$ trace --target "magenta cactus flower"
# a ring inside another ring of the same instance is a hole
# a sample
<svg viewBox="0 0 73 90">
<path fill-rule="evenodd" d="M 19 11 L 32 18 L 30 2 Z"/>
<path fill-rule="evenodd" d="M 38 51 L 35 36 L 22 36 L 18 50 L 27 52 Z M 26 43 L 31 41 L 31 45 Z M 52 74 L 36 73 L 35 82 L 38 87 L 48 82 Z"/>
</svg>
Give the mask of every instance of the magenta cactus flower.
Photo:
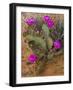
<svg viewBox="0 0 73 90">
<path fill-rule="evenodd" d="M 56 49 L 60 49 L 62 46 L 62 44 L 60 40 L 55 40 L 54 43 L 54 48 Z"/>
<path fill-rule="evenodd" d="M 32 25 L 36 24 L 36 19 L 34 18 L 27 18 L 29 19 L 25 19 L 27 20 L 25 21 L 28 25 Z"/>
<path fill-rule="evenodd" d="M 50 18 L 50 16 L 44 16 L 43 19 L 43 20 L 46 24 Z"/>
<path fill-rule="evenodd" d="M 54 27 L 54 23 L 52 19 L 49 19 L 47 24 L 48 26 L 48 28 L 53 28 Z"/>
<path fill-rule="evenodd" d="M 37 60 L 37 55 L 33 54 L 31 54 L 28 58 L 29 62 L 32 63 L 36 62 Z"/>
</svg>

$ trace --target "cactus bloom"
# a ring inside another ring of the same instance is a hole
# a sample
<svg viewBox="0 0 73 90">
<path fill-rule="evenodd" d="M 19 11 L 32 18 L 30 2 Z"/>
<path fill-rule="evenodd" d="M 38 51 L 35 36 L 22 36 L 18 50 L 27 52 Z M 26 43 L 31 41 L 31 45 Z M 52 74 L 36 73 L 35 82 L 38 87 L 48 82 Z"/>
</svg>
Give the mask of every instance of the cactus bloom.
<svg viewBox="0 0 73 90">
<path fill-rule="evenodd" d="M 37 58 L 37 55 L 33 54 L 32 54 L 30 55 L 29 55 L 28 59 L 30 63 L 32 63 L 36 62 Z"/>
<path fill-rule="evenodd" d="M 44 16 L 43 19 L 43 20 L 46 24 L 50 18 L 49 16 Z"/>
<path fill-rule="evenodd" d="M 47 24 L 48 26 L 48 28 L 53 28 L 54 24 L 53 20 L 51 19 L 49 19 Z"/>
<path fill-rule="evenodd" d="M 54 48 L 56 49 L 60 49 L 62 46 L 62 44 L 60 40 L 55 40 L 54 43 Z"/>
<path fill-rule="evenodd" d="M 34 18 L 27 18 L 29 19 L 25 19 L 27 20 L 25 21 L 28 25 L 32 25 L 36 24 L 36 19 Z"/>
</svg>

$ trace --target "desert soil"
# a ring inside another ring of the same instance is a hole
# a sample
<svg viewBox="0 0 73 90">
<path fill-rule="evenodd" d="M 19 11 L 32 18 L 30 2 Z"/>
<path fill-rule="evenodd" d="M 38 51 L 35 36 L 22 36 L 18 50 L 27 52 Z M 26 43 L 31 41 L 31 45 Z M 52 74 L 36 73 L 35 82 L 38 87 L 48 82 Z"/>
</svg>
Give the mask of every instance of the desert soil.
<svg viewBox="0 0 73 90">
<path fill-rule="evenodd" d="M 54 58 L 53 59 L 53 60 L 47 63 L 44 70 L 42 71 L 44 72 L 41 72 L 40 76 L 51 76 L 60 75 L 64 75 L 64 57 L 65 56 L 62 55 L 58 56 Z"/>
<path fill-rule="evenodd" d="M 48 63 L 45 64 L 44 68 L 41 73 L 38 74 L 38 76 L 58 76 L 58 75 L 64 75 L 64 55 L 60 55 L 53 58 L 52 60 L 49 61 Z M 35 68 L 35 64 L 29 65 L 29 66 L 26 65 L 26 61 L 22 60 L 22 75 L 24 78 L 25 76 L 36 76 L 35 72 L 36 72 L 34 68 Z M 30 73 L 30 71 L 32 72 Z M 32 70 L 32 71 L 31 70 Z M 34 75 L 33 74 L 34 74 Z"/>
</svg>

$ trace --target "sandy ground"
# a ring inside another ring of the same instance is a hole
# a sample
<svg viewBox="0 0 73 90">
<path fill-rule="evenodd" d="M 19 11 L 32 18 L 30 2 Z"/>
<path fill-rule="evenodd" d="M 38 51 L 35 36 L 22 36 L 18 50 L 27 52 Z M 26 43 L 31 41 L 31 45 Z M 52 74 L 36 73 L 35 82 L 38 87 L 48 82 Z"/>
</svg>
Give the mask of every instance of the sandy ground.
<svg viewBox="0 0 73 90">
<path fill-rule="evenodd" d="M 59 56 L 58 56 L 54 58 L 53 59 L 53 60 L 47 63 L 43 71 L 44 72 L 41 72 L 40 76 L 51 76 L 60 75 L 64 75 L 64 59 L 63 55 Z"/>
<path fill-rule="evenodd" d="M 54 57 L 52 60 L 45 64 L 44 68 L 41 73 L 40 72 L 37 76 L 53 76 L 64 75 L 64 56 L 63 55 L 59 55 L 59 56 Z M 35 72 L 36 72 L 35 69 L 35 64 L 34 64 L 27 66 L 25 61 L 22 61 L 22 75 L 23 77 L 27 76 L 36 76 Z M 32 71 L 30 74 L 31 69 Z M 33 75 L 33 74 L 34 74 L 35 75 Z"/>
</svg>

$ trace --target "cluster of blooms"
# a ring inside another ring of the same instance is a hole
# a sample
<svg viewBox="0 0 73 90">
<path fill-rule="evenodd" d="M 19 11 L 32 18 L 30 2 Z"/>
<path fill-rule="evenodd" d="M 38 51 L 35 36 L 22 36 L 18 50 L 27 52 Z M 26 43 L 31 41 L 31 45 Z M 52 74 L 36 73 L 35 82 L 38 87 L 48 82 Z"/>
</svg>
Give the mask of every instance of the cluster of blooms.
<svg viewBox="0 0 73 90">
<path fill-rule="evenodd" d="M 51 16 L 44 16 L 43 19 L 46 24 L 47 24 L 48 28 L 53 28 L 54 26 L 54 21 L 49 17 Z M 62 46 L 61 41 L 59 40 L 55 40 L 53 43 L 54 48 L 56 49 L 60 49 Z"/>
<path fill-rule="evenodd" d="M 47 24 L 48 28 L 53 28 L 54 26 L 54 21 L 49 17 L 51 16 L 44 16 L 43 19 L 43 21 Z"/>
<path fill-rule="evenodd" d="M 46 24 L 49 29 L 54 28 L 54 22 L 50 16 L 43 16 L 42 19 L 45 24 Z M 38 23 L 36 19 L 34 18 L 28 18 L 25 20 L 25 24 L 26 23 L 30 26 L 36 25 L 36 23 Z M 62 47 L 62 43 L 61 40 L 57 39 L 53 41 L 53 47 L 56 49 L 60 49 Z M 36 54 L 32 54 L 28 56 L 28 58 L 29 62 L 34 63 L 36 62 L 38 58 Z"/>
</svg>

